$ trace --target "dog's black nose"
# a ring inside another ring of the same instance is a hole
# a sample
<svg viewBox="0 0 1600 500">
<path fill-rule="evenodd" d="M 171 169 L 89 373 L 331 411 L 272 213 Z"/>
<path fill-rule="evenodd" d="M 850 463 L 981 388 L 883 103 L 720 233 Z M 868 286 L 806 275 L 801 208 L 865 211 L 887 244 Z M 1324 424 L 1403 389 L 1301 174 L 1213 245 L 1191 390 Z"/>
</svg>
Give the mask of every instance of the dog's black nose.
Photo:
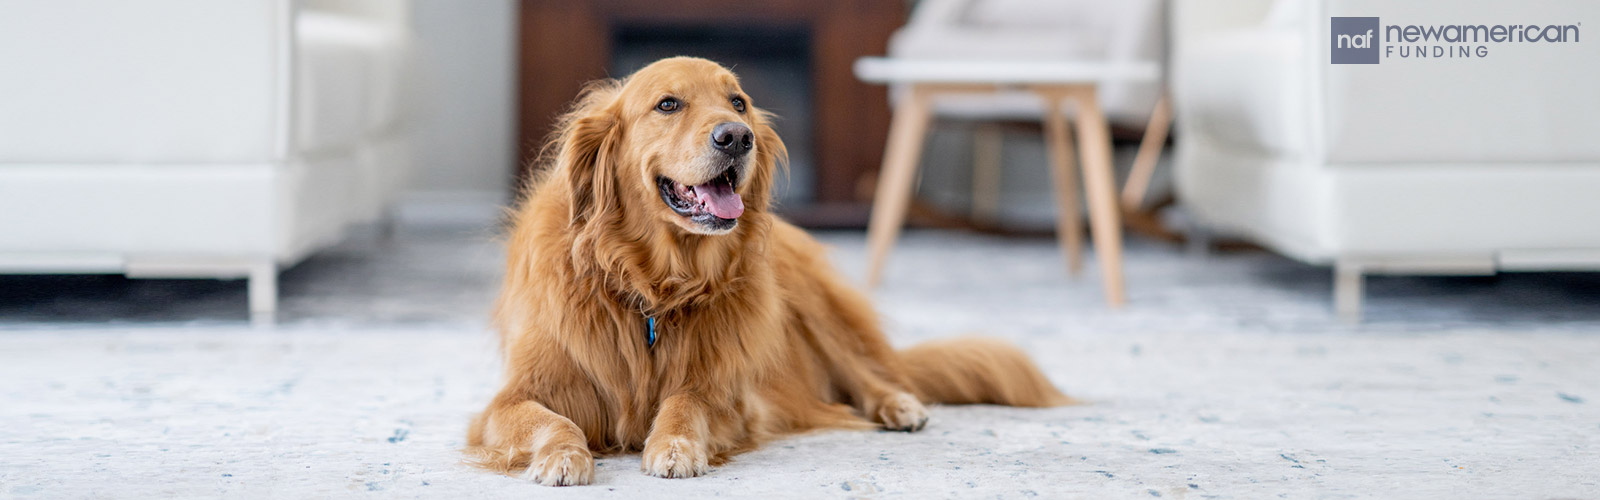
<svg viewBox="0 0 1600 500">
<path fill-rule="evenodd" d="M 753 148 L 753 133 L 750 128 L 743 124 L 734 122 L 724 122 L 714 127 L 711 137 L 712 145 L 717 149 L 734 156 L 741 156 Z"/>
</svg>

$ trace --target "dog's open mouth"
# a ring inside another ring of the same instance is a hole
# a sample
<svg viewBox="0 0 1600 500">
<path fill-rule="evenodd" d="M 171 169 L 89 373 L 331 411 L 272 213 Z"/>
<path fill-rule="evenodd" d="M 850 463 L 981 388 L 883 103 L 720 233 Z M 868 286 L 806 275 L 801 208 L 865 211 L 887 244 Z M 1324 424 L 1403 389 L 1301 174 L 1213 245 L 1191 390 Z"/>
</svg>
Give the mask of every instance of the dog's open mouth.
<svg viewBox="0 0 1600 500">
<path fill-rule="evenodd" d="M 730 166 L 719 175 L 707 182 L 692 186 L 683 184 L 663 176 L 657 179 L 659 191 L 664 202 L 676 213 L 702 225 L 718 230 L 732 228 L 744 211 L 743 200 L 735 190 L 739 180 L 737 166 Z"/>
</svg>

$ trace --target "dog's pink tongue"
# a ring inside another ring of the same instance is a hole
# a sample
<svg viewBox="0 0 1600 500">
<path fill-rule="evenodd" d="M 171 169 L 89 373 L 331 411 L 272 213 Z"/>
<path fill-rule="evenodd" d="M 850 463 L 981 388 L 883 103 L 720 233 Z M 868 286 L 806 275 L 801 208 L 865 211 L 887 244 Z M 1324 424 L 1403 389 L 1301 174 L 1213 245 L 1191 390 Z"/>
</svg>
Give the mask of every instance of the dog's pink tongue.
<svg viewBox="0 0 1600 500">
<path fill-rule="evenodd" d="M 693 187 L 700 203 L 707 207 L 712 214 L 722 219 L 736 219 L 744 212 L 744 206 L 741 198 L 733 189 L 731 185 L 720 182 L 711 182 Z"/>
</svg>

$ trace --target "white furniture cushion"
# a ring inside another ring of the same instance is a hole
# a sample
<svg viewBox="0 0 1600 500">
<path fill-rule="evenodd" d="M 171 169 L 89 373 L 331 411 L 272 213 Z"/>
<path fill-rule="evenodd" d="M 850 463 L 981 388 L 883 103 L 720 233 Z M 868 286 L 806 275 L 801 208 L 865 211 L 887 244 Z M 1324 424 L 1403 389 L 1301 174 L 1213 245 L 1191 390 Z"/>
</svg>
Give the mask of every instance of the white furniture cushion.
<svg viewBox="0 0 1600 500">
<path fill-rule="evenodd" d="M 134 2 L 91 0 L 0 0 L 0 131 L 0 162 L 101 163 L 116 162 L 134 165 L 144 162 L 208 163 L 219 164 L 266 161 L 274 153 L 275 81 L 272 63 L 277 52 L 274 35 L 279 23 L 271 1 L 145 0 Z"/>
<path fill-rule="evenodd" d="M 1328 262 L 1341 259 L 1406 258 L 1413 262 L 1458 259 L 1495 263 L 1507 255 L 1572 255 L 1573 250 L 1600 250 L 1600 229 L 1577 221 L 1600 209 L 1600 129 L 1600 95 L 1590 83 L 1600 76 L 1600 44 L 1491 44 L 1492 57 L 1469 60 L 1384 61 L 1377 65 L 1331 65 L 1328 61 L 1329 16 L 1378 16 L 1386 24 L 1448 22 L 1452 19 L 1541 19 L 1563 23 L 1600 15 L 1600 3 L 1558 0 L 1538 3 L 1452 2 L 1395 3 L 1372 0 L 1330 0 L 1302 5 L 1299 0 L 1286 0 L 1277 7 L 1198 1 L 1179 5 L 1174 82 L 1179 128 L 1177 186 L 1184 203 L 1206 226 L 1246 236 L 1308 262 Z M 1231 8 L 1237 19 L 1215 17 Z M 1446 4 L 1453 15 L 1439 14 Z"/>
<path fill-rule="evenodd" d="M 1327 65 L 1329 16 L 1380 16 L 1382 25 L 1504 23 L 1572 24 L 1600 18 L 1600 2 L 1589 0 L 1543 0 L 1536 2 L 1396 2 L 1384 0 L 1341 0 L 1326 2 L 1324 9 L 1308 9 L 1299 29 L 1321 50 L 1306 70 L 1322 72 L 1326 161 L 1332 164 L 1430 162 L 1600 162 L 1600 91 L 1596 91 L 1600 76 L 1600 37 L 1569 43 L 1487 43 L 1487 57 L 1467 59 L 1384 60 L 1378 65 Z M 1597 20 L 1581 30 L 1586 37 L 1599 35 Z"/>
<path fill-rule="evenodd" d="M 1233 147 L 1280 154 L 1294 154 L 1305 151 L 1309 145 L 1310 99 L 1307 93 L 1309 77 L 1300 63 L 1306 56 L 1300 36 L 1287 30 L 1263 30 L 1223 33 L 1186 44 L 1183 59 L 1174 64 L 1176 74 L 1184 83 L 1174 88 L 1175 99 L 1185 104 L 1185 118 L 1193 128 L 1203 130 L 1211 139 Z"/>
<path fill-rule="evenodd" d="M 353 146 L 363 137 L 391 127 L 396 122 L 401 106 L 404 62 L 407 50 L 402 36 L 385 26 L 343 14 L 307 11 L 298 14 L 297 60 L 296 145 L 301 151 L 314 152 Z"/>
</svg>

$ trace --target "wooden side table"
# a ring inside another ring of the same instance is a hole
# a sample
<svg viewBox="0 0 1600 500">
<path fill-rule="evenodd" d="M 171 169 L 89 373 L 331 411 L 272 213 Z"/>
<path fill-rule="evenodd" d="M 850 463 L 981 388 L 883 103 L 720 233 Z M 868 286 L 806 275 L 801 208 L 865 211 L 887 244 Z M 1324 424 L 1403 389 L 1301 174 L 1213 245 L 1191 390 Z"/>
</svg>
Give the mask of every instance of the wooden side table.
<svg viewBox="0 0 1600 500">
<path fill-rule="evenodd" d="M 1025 91 L 1037 94 L 1043 103 L 1042 116 L 1059 216 L 1056 229 L 1069 272 L 1075 275 L 1081 270 L 1082 239 L 1073 135 L 1063 107 L 1070 105 L 1076 110 L 1077 142 L 1081 149 L 1083 186 L 1088 202 L 1091 228 L 1108 305 L 1119 308 L 1126 300 L 1121 261 L 1122 251 L 1121 225 L 1113 171 L 1109 126 L 1098 104 L 1097 87 L 1108 81 L 1155 81 L 1161 70 L 1155 62 L 1135 64 L 1016 62 L 863 58 L 854 63 L 857 77 L 867 82 L 906 85 L 910 91 L 894 112 L 868 231 L 869 249 L 868 286 L 876 286 L 881 280 L 882 269 L 904 223 L 925 136 L 933 115 L 933 99 L 940 95 Z"/>
</svg>

